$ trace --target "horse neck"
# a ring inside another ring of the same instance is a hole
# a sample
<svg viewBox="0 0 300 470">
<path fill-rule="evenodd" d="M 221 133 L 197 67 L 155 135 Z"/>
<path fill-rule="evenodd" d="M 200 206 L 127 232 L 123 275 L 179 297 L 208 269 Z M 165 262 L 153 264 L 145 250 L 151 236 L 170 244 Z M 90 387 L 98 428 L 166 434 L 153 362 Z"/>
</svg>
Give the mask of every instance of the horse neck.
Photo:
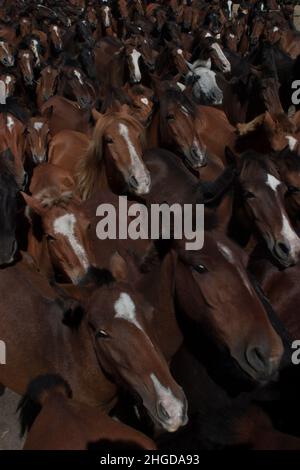
<svg viewBox="0 0 300 470">
<path fill-rule="evenodd" d="M 154 317 L 153 324 L 160 349 L 168 362 L 174 355 L 179 348 L 183 339 L 182 334 L 178 326 L 175 315 L 174 296 L 175 276 L 174 259 L 170 253 L 165 258 L 162 264 L 154 266 L 149 273 L 141 277 L 138 282 L 137 287 L 149 300 L 152 305 L 156 308 L 157 313 Z"/>
<path fill-rule="evenodd" d="M 146 131 L 147 137 L 146 141 L 147 143 L 147 148 L 150 149 L 155 147 L 159 147 L 159 141 L 160 143 L 159 134 L 159 128 L 160 124 L 159 123 L 160 119 L 160 115 L 159 111 L 156 111 L 151 121 L 150 125 Z"/>
</svg>

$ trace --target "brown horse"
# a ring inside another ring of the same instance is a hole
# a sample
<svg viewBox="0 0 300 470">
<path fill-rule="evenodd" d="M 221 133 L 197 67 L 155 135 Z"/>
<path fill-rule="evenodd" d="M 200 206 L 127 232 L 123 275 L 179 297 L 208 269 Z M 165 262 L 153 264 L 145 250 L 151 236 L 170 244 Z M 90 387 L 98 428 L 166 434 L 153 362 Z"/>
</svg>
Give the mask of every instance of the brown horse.
<svg viewBox="0 0 300 470">
<path fill-rule="evenodd" d="M 94 258 L 89 238 L 90 224 L 81 207 L 80 202 L 73 197 L 71 186 L 65 191 L 63 185 L 70 181 L 71 177 L 67 180 L 67 174 L 63 180 L 63 175 L 61 175 L 63 182 L 60 188 L 61 192 L 57 197 L 53 196 L 54 189 L 46 186 L 43 192 L 38 192 L 36 197 L 21 193 L 32 212 L 31 223 L 31 229 L 29 234 L 28 247 L 27 251 L 34 261 L 37 268 L 44 272 L 48 277 L 52 277 L 54 268 L 62 275 L 69 280 L 76 284 L 82 283 L 87 276 L 93 264 Z M 32 214 L 38 215 L 41 220 L 36 220 Z M 48 167 L 43 167 L 44 173 Z"/>
<path fill-rule="evenodd" d="M 294 264 L 298 261 L 300 249 L 300 240 L 292 227 L 285 208 L 285 188 L 275 165 L 270 159 L 266 159 L 264 155 L 249 150 L 238 157 L 229 152 L 227 154 L 231 162 L 235 162 L 238 172 L 238 183 L 233 214 L 233 232 L 239 240 L 238 233 L 243 225 L 243 234 L 250 231 L 254 235 L 256 230 L 264 239 L 268 248 L 272 255 L 284 268 Z"/>
<path fill-rule="evenodd" d="M 34 56 L 31 50 L 29 49 L 20 49 L 18 53 L 18 62 L 24 82 L 26 86 L 33 86 L 34 82 Z"/>
<path fill-rule="evenodd" d="M 48 119 L 48 123 L 52 137 L 59 132 L 67 129 L 90 134 L 90 123 L 91 113 L 90 109 L 84 109 L 79 106 L 77 102 L 69 100 L 61 96 L 55 95 L 49 99 L 42 105 L 41 114 Z"/>
<path fill-rule="evenodd" d="M 163 147 L 178 152 L 192 169 L 198 169 L 207 164 L 207 149 L 199 132 L 196 105 L 178 88 L 171 87 L 167 84 L 166 86 L 160 88 L 159 97 L 159 110 L 154 116 L 149 129 L 148 147 Z"/>
<path fill-rule="evenodd" d="M 19 182 L 20 188 L 24 182 L 25 175 L 23 163 L 24 157 L 24 133 L 25 127 L 23 123 L 18 119 L 9 113 L 6 114 L 2 113 L 0 115 L 0 151 L 2 152 L 6 150 L 6 149 L 10 149 L 14 157 L 15 173 L 17 177 Z"/>
<path fill-rule="evenodd" d="M 47 155 L 48 145 L 50 140 L 49 129 L 48 124 L 46 119 L 42 117 L 37 116 L 30 119 L 26 127 L 25 147 L 27 154 L 32 161 L 36 165 L 45 162 L 47 159 Z"/>
<path fill-rule="evenodd" d="M 146 194 L 150 188 L 150 180 L 149 173 L 142 160 L 142 146 L 143 128 L 139 122 L 130 114 L 128 106 L 122 106 L 118 112 L 110 113 L 104 115 L 95 112 L 94 115 L 97 120 L 93 138 L 85 155 L 81 159 L 78 151 L 70 153 L 70 149 L 74 148 L 72 135 L 69 141 L 62 137 L 56 146 L 56 140 L 52 139 L 49 157 L 49 161 L 54 164 L 58 163 L 65 168 L 71 171 L 76 178 L 81 195 L 85 199 L 98 189 L 110 187 L 113 191 L 120 193 L 127 189 L 131 192 L 138 195 Z M 82 143 L 79 148 L 84 149 L 85 144 L 84 139 L 80 137 Z"/>
<path fill-rule="evenodd" d="M 94 230 L 91 231 L 97 266 L 108 267 L 116 260 L 116 248 L 121 255 L 117 257 L 120 276 L 130 279 L 161 314 L 155 319 L 159 343 L 166 357 L 170 360 L 178 349 L 186 332 L 183 325 L 192 323 L 196 335 L 208 335 L 211 343 L 219 351 L 227 351 L 233 363 L 238 364 L 247 376 L 258 382 L 269 380 L 278 369 L 283 351 L 282 342 L 272 327 L 267 314 L 246 272 L 247 256 L 244 251 L 226 237 L 223 233 L 229 220 L 222 205 L 218 211 L 215 230 L 206 229 L 204 249 L 197 251 L 187 251 L 184 247 L 184 242 L 179 242 L 174 246 L 174 250 L 166 256 L 162 264 L 153 263 L 153 256 L 149 250 L 149 244 L 139 240 L 135 246 L 128 240 L 98 240 L 95 235 L 98 218 L 94 216 L 98 203 L 104 201 L 114 204 L 114 199 L 106 195 L 86 202 Z M 181 333 L 174 315 L 175 304 L 183 316 L 179 323 L 182 327 Z M 132 264 L 132 258 L 140 260 L 138 272 Z M 212 223 L 208 216 L 207 227 Z M 245 313 L 241 316 L 241 304 Z M 224 301 L 227 309 L 224 315 Z M 247 310 L 244 301 L 247 297 Z M 216 298 L 216 292 L 221 293 Z"/>
<path fill-rule="evenodd" d="M 23 449 L 28 450 L 75 450 L 100 449 L 101 445 L 106 447 L 117 448 L 156 450 L 156 446 L 154 442 L 141 433 L 120 422 L 114 420 L 98 408 L 78 403 L 71 399 L 72 392 L 68 384 L 59 375 L 46 375 L 37 377 L 29 385 L 26 395 L 19 406 L 22 431 L 29 430 Z M 28 408 L 28 398 L 42 408 L 35 418 Z M 64 423 L 64 434 L 62 439 L 60 431 L 62 422 Z"/>
<path fill-rule="evenodd" d="M 43 104 L 50 98 L 54 95 L 57 89 L 59 73 L 59 70 L 49 65 L 42 69 L 41 74 L 40 72 L 40 77 L 37 82 L 37 87 L 36 91 L 37 99 L 37 104 L 40 111 Z"/>
<path fill-rule="evenodd" d="M 7 315 L 3 320 L 0 333 L 10 352 L 11 361 L 1 369 L 1 383 L 21 394 L 25 394 L 29 383 L 35 377 L 42 374 L 62 374 L 70 385 L 74 394 L 74 400 L 109 410 L 116 402 L 118 392 L 116 384 L 123 384 L 139 396 L 153 420 L 169 432 L 175 431 L 187 421 L 186 413 L 187 405 L 183 392 L 171 377 L 168 367 L 154 338 L 151 306 L 124 281 L 120 282 L 114 281 L 109 272 L 105 276 L 105 283 L 88 297 L 85 314 L 77 310 L 72 312 L 57 301 L 57 297 L 46 280 L 22 262 L 0 274 L 3 278 L 2 306 Z M 7 285 L 19 295 L 7 295 Z M 22 334 L 18 334 L 15 324 L 22 325 Z M 15 375 L 16 368 L 23 372 Z M 26 335 L 24 330 L 26 324 Z"/>
</svg>

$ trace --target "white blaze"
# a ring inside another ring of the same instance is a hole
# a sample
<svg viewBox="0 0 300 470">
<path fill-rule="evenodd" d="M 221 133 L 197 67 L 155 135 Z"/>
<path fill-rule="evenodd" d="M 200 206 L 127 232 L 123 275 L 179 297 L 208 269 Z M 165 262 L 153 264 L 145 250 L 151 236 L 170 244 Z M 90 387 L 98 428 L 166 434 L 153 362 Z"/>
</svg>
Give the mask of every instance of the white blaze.
<svg viewBox="0 0 300 470">
<path fill-rule="evenodd" d="M 131 55 L 134 71 L 134 78 L 136 82 L 139 82 L 141 79 L 141 74 L 139 66 L 138 61 L 141 55 L 136 49 L 133 49 Z"/>
<path fill-rule="evenodd" d="M 277 187 L 281 184 L 280 180 L 277 179 L 277 178 L 270 174 L 268 174 L 266 184 L 274 191 L 276 191 Z"/>
<path fill-rule="evenodd" d="M 67 238 L 74 252 L 78 258 L 85 270 L 89 269 L 89 264 L 88 257 L 84 248 L 79 242 L 75 235 L 74 228 L 75 228 L 76 220 L 74 214 L 70 213 L 59 217 L 54 221 L 54 232 L 57 234 L 61 234 Z"/>
<path fill-rule="evenodd" d="M 105 6 L 103 9 L 105 14 L 104 21 L 104 23 L 105 27 L 109 27 L 110 26 L 110 22 L 109 13 L 110 10 L 108 6 Z"/>
<path fill-rule="evenodd" d="M 9 130 L 9 132 L 11 132 L 13 127 L 14 127 L 14 121 L 12 117 L 11 116 L 7 116 L 7 127 Z"/>
<path fill-rule="evenodd" d="M 34 129 L 38 131 L 41 130 L 44 124 L 43 122 L 35 122 L 33 128 L 34 126 Z"/>
<path fill-rule="evenodd" d="M 288 142 L 289 147 L 292 152 L 295 148 L 298 142 L 294 137 L 290 136 L 286 135 L 288 136 L 285 136 L 285 137 Z"/>
<path fill-rule="evenodd" d="M 224 72 L 229 73 L 231 70 L 231 65 L 227 58 L 223 52 L 219 44 L 218 43 L 214 43 L 211 47 L 216 51 L 217 55 L 223 66 L 224 70 Z"/>
<path fill-rule="evenodd" d="M 116 312 L 115 318 L 120 318 L 125 320 L 133 324 L 139 329 L 143 332 L 143 329 L 136 317 L 136 309 L 135 305 L 130 296 L 126 293 L 121 293 L 119 299 L 115 302 L 114 307 L 114 308 Z"/>
<path fill-rule="evenodd" d="M 170 416 L 168 430 L 169 432 L 173 432 L 177 430 L 180 425 L 181 427 L 184 410 L 184 405 L 182 401 L 175 397 L 170 388 L 166 387 L 162 384 L 154 373 L 150 373 L 150 377 L 153 383 L 155 391 L 157 395 L 159 401 L 163 406 L 169 415 Z"/>
<path fill-rule="evenodd" d="M 127 126 L 123 123 L 119 123 L 119 130 L 120 134 L 124 139 L 127 145 L 133 169 L 135 173 L 134 177 L 135 176 L 138 182 L 138 187 L 137 192 L 140 194 L 144 194 L 149 192 L 150 180 L 148 173 L 145 168 L 139 157 L 135 148 L 130 138 Z"/>
<path fill-rule="evenodd" d="M 74 74 L 79 81 L 80 84 L 83 85 L 83 82 L 81 73 L 77 70 L 75 68 L 74 73 Z"/>
</svg>

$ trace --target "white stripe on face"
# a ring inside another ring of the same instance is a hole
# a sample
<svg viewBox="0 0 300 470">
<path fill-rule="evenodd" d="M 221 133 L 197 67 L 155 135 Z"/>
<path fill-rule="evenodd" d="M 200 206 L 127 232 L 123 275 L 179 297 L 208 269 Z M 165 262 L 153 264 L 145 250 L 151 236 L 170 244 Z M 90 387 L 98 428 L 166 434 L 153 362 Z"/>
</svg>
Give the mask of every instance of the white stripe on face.
<svg viewBox="0 0 300 470">
<path fill-rule="evenodd" d="M 33 39 L 32 42 L 32 50 L 35 56 L 36 60 L 36 65 L 40 65 L 39 54 L 38 55 L 38 50 L 37 48 L 38 44 L 37 40 Z"/>
<path fill-rule="evenodd" d="M 109 27 L 110 25 L 110 21 L 109 12 L 110 10 L 108 6 L 105 6 L 103 9 L 105 13 L 104 24 L 105 27 Z"/>
<path fill-rule="evenodd" d="M 274 191 L 276 191 L 278 186 L 281 184 L 280 180 L 277 179 L 277 178 L 270 174 L 267 174 L 267 179 L 266 184 Z"/>
<path fill-rule="evenodd" d="M 149 192 L 150 186 L 150 178 L 148 173 L 140 159 L 137 153 L 135 148 L 130 139 L 128 129 L 126 125 L 120 122 L 118 126 L 120 134 L 124 139 L 127 145 L 131 161 L 132 167 L 134 171 L 134 175 L 136 178 L 139 184 L 137 191 L 137 193 L 141 194 L 145 194 Z"/>
<path fill-rule="evenodd" d="M 253 294 L 253 289 L 246 274 L 243 269 L 239 266 L 238 262 L 235 261 L 234 256 L 231 250 L 226 246 L 218 242 L 217 241 L 217 245 L 221 254 L 222 254 L 229 263 L 235 266 L 244 284 L 252 296 Z"/>
<path fill-rule="evenodd" d="M 155 374 L 151 372 L 150 377 L 151 381 L 152 380 L 157 397 L 159 401 L 167 412 L 169 416 L 168 425 L 168 431 L 173 432 L 177 430 L 180 425 L 181 427 L 184 411 L 184 405 L 182 401 L 175 397 L 170 388 L 163 386 Z"/>
<path fill-rule="evenodd" d="M 134 71 L 134 79 L 137 83 L 138 82 L 141 80 L 141 74 L 139 66 L 138 61 L 141 55 L 136 49 L 133 49 L 131 55 Z"/>
<path fill-rule="evenodd" d="M 9 130 L 9 132 L 11 132 L 13 127 L 14 127 L 14 123 L 15 125 L 13 118 L 11 116 L 7 116 L 7 127 Z"/>
<path fill-rule="evenodd" d="M 300 251 L 300 240 L 299 238 L 292 227 L 288 218 L 286 214 L 284 212 L 282 215 L 282 228 L 281 232 L 283 239 L 288 241 L 290 245 L 291 253 L 292 257 L 296 260 L 297 257 Z"/>
<path fill-rule="evenodd" d="M 231 20 L 232 16 L 232 2 L 233 4 L 232 0 L 228 0 L 227 2 L 229 14 L 229 17 Z"/>
<path fill-rule="evenodd" d="M 288 142 L 289 148 L 292 152 L 294 150 L 298 142 L 294 137 L 288 135 L 286 136 L 285 137 Z"/>
<path fill-rule="evenodd" d="M 75 68 L 74 73 L 74 74 L 79 81 L 80 84 L 83 85 L 83 82 L 81 73 L 77 70 Z"/>
<path fill-rule="evenodd" d="M 59 217 L 55 220 L 53 225 L 54 229 L 54 233 L 63 235 L 67 238 L 74 252 L 78 258 L 85 270 L 87 271 L 89 267 L 88 257 L 84 248 L 79 242 L 75 235 L 74 229 L 76 223 L 76 219 L 74 215 L 70 213 Z"/>
<path fill-rule="evenodd" d="M 227 58 L 223 52 L 219 44 L 218 43 L 214 43 L 211 47 L 216 51 L 217 55 L 223 66 L 224 71 L 225 73 L 229 73 L 231 70 L 231 65 Z"/>
<path fill-rule="evenodd" d="M 43 122 L 35 122 L 33 128 L 34 126 L 34 129 L 38 131 L 41 130 L 44 124 Z"/>
<path fill-rule="evenodd" d="M 284 240 L 288 241 L 290 245 L 291 254 L 294 259 L 296 258 L 300 250 L 300 240 L 292 227 L 283 207 L 282 207 L 281 211 L 282 217 L 282 225 L 281 234 Z M 282 183 L 278 179 L 268 173 L 267 178 L 267 185 L 275 192 L 277 191 L 277 187 Z"/>
<path fill-rule="evenodd" d="M 116 312 L 115 318 L 120 318 L 125 320 L 133 324 L 139 329 L 143 332 L 143 329 L 136 317 L 136 309 L 135 305 L 130 296 L 126 293 L 121 293 L 119 299 L 115 302 L 114 307 L 114 308 Z"/>
<path fill-rule="evenodd" d="M 149 103 L 148 99 L 146 97 L 142 97 L 144 98 L 141 98 L 141 102 L 145 105 L 147 106 Z"/>
</svg>

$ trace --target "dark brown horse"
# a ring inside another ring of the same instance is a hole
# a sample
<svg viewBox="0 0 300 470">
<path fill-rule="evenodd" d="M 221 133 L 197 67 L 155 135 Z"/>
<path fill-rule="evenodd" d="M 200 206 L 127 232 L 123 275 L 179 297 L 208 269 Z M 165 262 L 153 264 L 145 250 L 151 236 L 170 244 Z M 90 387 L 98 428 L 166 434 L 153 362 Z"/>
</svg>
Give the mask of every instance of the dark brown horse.
<svg viewBox="0 0 300 470">
<path fill-rule="evenodd" d="M 114 448 L 138 449 L 156 450 L 156 446 L 154 442 L 139 432 L 120 422 L 114 420 L 98 408 L 75 402 L 72 398 L 72 392 L 68 384 L 59 375 L 47 375 L 36 377 L 29 385 L 26 395 L 19 406 L 22 431 L 28 430 L 23 450 L 76 450 L 101 449 L 102 446 Z M 32 416 L 27 400 L 31 400 L 42 408 L 36 416 Z M 64 433 L 62 438 L 60 430 L 63 421 Z"/>
<path fill-rule="evenodd" d="M 46 279 L 23 263 L 19 264 L 0 273 L 3 278 L 2 306 L 7 315 L 2 323 L 1 336 L 5 342 L 10 353 L 11 361 L 1 369 L 1 383 L 21 394 L 25 394 L 30 381 L 38 375 L 53 373 L 63 375 L 73 389 L 74 400 L 109 410 L 116 401 L 118 393 L 117 384 L 123 384 L 138 394 L 153 420 L 171 433 L 186 423 L 187 404 L 182 390 L 172 379 L 167 365 L 154 338 L 152 322 L 152 308 L 126 281 L 116 282 L 109 272 L 102 274 L 104 284 L 87 297 L 85 314 L 75 309 L 65 309 L 64 303 L 58 302 L 56 293 L 50 288 Z M 27 319 L 22 324 L 22 334 L 17 333 L 15 324 L 20 324 L 22 318 Z M 7 285 L 19 295 L 7 295 Z M 16 368 L 23 372 L 16 375 Z M 24 330 L 26 324 L 26 335 Z"/>
</svg>

